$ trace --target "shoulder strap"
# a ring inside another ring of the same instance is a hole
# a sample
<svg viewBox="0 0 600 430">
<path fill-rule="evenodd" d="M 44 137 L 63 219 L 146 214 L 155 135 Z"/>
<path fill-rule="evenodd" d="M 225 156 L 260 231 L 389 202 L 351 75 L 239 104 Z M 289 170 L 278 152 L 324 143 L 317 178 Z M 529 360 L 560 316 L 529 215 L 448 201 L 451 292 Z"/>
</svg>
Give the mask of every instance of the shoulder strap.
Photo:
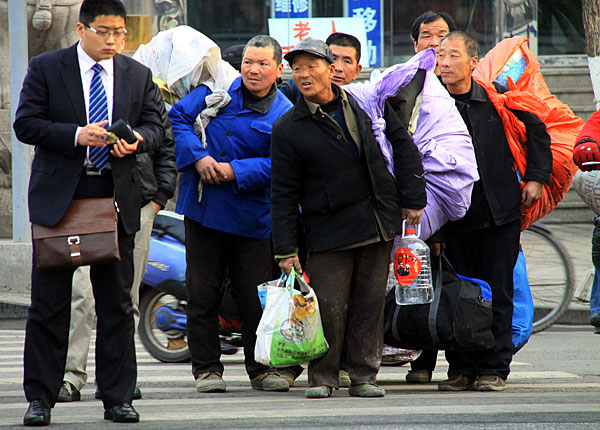
<svg viewBox="0 0 600 430">
<path fill-rule="evenodd" d="M 437 344 L 439 342 L 439 338 L 437 334 L 437 316 L 441 297 L 442 289 L 442 279 L 443 275 L 442 264 L 442 258 L 441 254 L 439 260 L 439 264 L 438 275 L 436 281 L 436 285 L 434 291 L 434 297 L 430 307 L 428 319 L 428 326 L 431 338 L 433 342 Z"/>
</svg>

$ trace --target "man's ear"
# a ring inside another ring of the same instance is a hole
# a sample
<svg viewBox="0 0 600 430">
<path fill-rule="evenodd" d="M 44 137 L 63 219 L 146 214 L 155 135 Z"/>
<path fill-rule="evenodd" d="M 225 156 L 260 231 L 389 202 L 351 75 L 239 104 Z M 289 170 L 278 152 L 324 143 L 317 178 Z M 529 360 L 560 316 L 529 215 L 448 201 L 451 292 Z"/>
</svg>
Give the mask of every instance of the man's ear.
<svg viewBox="0 0 600 430">
<path fill-rule="evenodd" d="M 472 56 L 470 60 L 471 64 L 471 69 L 474 70 L 477 68 L 479 62 L 479 58 L 478 56 L 474 56 L 473 58 Z"/>
</svg>

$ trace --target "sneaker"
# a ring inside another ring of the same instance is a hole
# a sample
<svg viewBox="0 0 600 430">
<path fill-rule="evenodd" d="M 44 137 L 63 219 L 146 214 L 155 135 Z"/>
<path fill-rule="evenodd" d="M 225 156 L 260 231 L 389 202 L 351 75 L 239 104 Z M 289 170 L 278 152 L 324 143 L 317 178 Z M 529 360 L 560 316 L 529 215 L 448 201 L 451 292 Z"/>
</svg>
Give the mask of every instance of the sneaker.
<svg viewBox="0 0 600 430">
<path fill-rule="evenodd" d="M 56 401 L 60 403 L 61 402 L 68 402 L 79 401 L 81 397 L 80 391 L 71 383 L 67 381 L 63 381 L 63 382 L 60 388 L 58 396 Z"/>
<path fill-rule="evenodd" d="M 253 389 L 257 390 L 268 391 L 272 391 L 283 392 L 288 391 L 290 386 L 286 379 L 282 377 L 275 371 L 270 370 L 266 372 L 251 379 L 251 385 Z"/>
<path fill-rule="evenodd" d="M 472 390 L 476 389 L 477 385 L 477 378 L 469 378 L 463 375 L 454 375 L 448 379 L 439 383 L 438 388 L 439 391 L 459 391 Z"/>
<path fill-rule="evenodd" d="M 279 376 L 287 381 L 290 388 L 294 385 L 295 380 L 298 376 L 292 370 L 288 368 L 283 368 L 285 369 L 278 370 L 277 373 Z"/>
<path fill-rule="evenodd" d="M 344 388 L 350 387 L 351 383 L 351 381 L 347 370 L 341 369 L 339 371 L 339 387 L 346 387 Z"/>
<path fill-rule="evenodd" d="M 332 387 L 326 386 L 325 385 L 321 386 L 311 387 L 305 390 L 305 396 L 308 398 L 326 398 L 331 396 L 332 394 Z"/>
<path fill-rule="evenodd" d="M 432 372 L 424 369 L 417 369 L 413 370 L 409 370 L 405 377 L 406 382 L 412 384 L 425 384 L 431 382 L 432 378 Z"/>
<path fill-rule="evenodd" d="M 352 385 L 350 386 L 349 391 L 350 396 L 363 397 L 383 397 L 385 394 L 385 390 L 381 387 L 377 386 L 376 384 L 372 384 L 364 383 L 366 384 Z"/>
<path fill-rule="evenodd" d="M 505 390 L 506 386 L 505 381 L 500 377 L 496 375 L 483 375 L 479 377 L 477 385 L 477 391 L 501 391 Z"/>
<path fill-rule="evenodd" d="M 211 393 L 226 392 L 226 385 L 219 372 L 212 372 L 206 372 L 199 375 L 195 378 L 195 385 L 198 392 L 205 393 Z"/>
</svg>

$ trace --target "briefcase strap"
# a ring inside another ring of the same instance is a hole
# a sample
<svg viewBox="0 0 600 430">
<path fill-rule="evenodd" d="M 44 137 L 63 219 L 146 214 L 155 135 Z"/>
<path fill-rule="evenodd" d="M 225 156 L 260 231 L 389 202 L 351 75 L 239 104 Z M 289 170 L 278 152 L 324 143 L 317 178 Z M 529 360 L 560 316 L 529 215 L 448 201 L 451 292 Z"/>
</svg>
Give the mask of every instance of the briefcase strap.
<svg viewBox="0 0 600 430">
<path fill-rule="evenodd" d="M 442 263 L 442 258 L 440 254 L 438 274 L 436 281 L 436 285 L 434 291 L 434 297 L 430 307 L 428 318 L 428 326 L 431 338 L 434 343 L 439 343 L 439 338 L 437 334 L 437 318 L 440 301 L 441 297 L 442 289 L 442 280 L 443 276 Z"/>
</svg>

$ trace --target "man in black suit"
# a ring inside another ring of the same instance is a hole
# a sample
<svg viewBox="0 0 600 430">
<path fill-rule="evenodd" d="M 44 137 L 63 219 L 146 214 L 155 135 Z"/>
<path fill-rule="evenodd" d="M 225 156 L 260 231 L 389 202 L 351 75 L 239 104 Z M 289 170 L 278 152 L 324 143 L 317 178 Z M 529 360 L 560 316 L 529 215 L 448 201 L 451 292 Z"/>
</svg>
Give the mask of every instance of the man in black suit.
<svg viewBox="0 0 600 430">
<path fill-rule="evenodd" d="M 150 70 L 135 61 L 115 53 L 125 34 L 126 11 L 120 0 L 85 0 L 82 4 L 77 27 L 81 40 L 72 47 L 44 54 L 32 59 L 23 86 L 13 128 L 19 140 L 36 147 L 28 193 L 30 222 L 52 227 L 60 221 L 71 201 L 77 199 L 115 196 L 118 208 L 119 261 L 91 267 L 91 278 L 96 304 L 97 322 L 96 372 L 98 387 L 103 393 L 104 418 L 120 422 L 138 422 L 140 417 L 130 404 L 136 381 L 136 365 L 134 343 L 134 328 L 130 292 L 133 276 L 132 253 L 135 233 L 140 227 L 140 190 L 135 154 L 153 149 L 161 143 L 164 133 L 155 97 L 155 89 Z M 64 374 L 69 329 L 71 290 L 73 270 L 39 271 L 33 252 L 31 300 L 27 324 L 24 357 L 24 390 L 30 405 L 24 419 L 24 425 L 48 425 L 50 421 L 50 408 L 54 406 Z M 120 139 L 110 150 L 107 165 L 93 152 L 107 145 L 104 127 L 121 118 L 129 122 L 138 140 L 132 144 Z M 105 120 L 93 121 L 97 116 L 94 110 L 100 86 Z"/>
</svg>

